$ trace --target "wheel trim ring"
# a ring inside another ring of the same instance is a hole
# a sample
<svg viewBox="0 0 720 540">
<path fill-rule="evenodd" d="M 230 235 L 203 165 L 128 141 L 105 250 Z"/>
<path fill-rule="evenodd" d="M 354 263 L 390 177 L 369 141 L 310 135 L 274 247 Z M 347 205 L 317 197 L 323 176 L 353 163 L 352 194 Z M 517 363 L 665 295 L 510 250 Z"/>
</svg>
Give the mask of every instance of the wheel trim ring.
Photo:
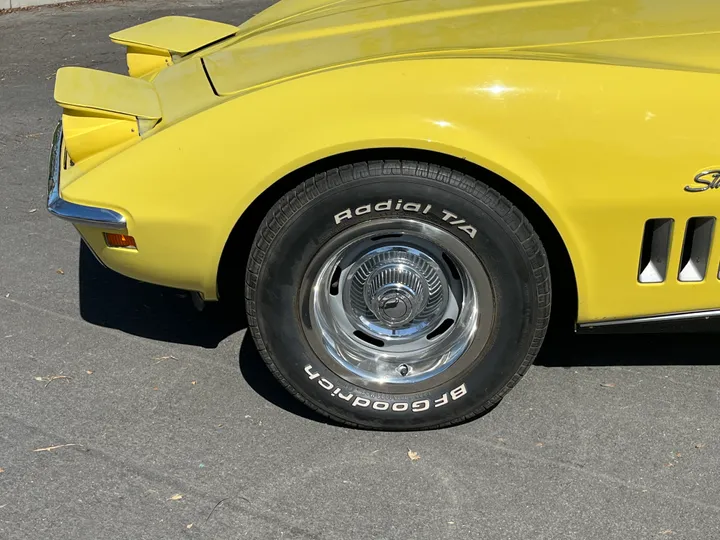
<svg viewBox="0 0 720 540">
<path fill-rule="evenodd" d="M 322 363 L 334 374 L 352 384 L 366 389 L 390 394 L 427 391 L 451 380 L 468 368 L 483 352 L 488 350 L 489 341 L 492 339 L 495 316 L 495 297 L 490 279 L 480 260 L 461 240 L 434 225 L 412 219 L 391 218 L 374 220 L 351 226 L 334 236 L 317 251 L 306 268 L 300 290 L 299 314 L 303 332 L 310 346 Z M 313 289 L 317 277 L 325 262 L 342 246 L 356 243 L 349 240 L 377 233 L 379 228 L 388 231 L 409 232 L 416 236 L 425 237 L 434 231 L 439 231 L 445 235 L 444 241 L 449 242 L 454 249 L 442 248 L 465 266 L 470 263 L 469 275 L 475 287 L 477 298 L 477 305 L 483 308 L 478 315 L 477 325 L 473 339 L 456 359 L 430 377 L 412 383 L 376 382 L 365 378 L 350 370 L 330 354 L 323 342 L 328 336 L 323 336 L 317 327 L 313 302 Z"/>
</svg>

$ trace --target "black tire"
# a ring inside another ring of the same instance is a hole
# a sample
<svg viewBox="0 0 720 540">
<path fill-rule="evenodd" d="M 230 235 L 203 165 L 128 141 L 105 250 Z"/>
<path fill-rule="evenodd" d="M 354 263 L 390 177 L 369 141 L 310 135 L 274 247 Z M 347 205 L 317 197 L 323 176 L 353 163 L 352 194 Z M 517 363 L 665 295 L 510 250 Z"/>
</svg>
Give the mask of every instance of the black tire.
<svg viewBox="0 0 720 540">
<path fill-rule="evenodd" d="M 544 248 L 527 219 L 512 203 L 477 179 L 443 167 L 412 161 L 378 161 L 356 163 L 318 174 L 287 193 L 272 207 L 258 230 L 247 265 L 245 295 L 249 327 L 261 356 L 276 378 L 301 402 L 340 423 L 374 429 L 422 429 L 446 426 L 467 420 L 489 410 L 517 383 L 537 355 L 549 324 L 551 296 L 550 274 Z M 306 292 L 300 293 L 305 274 L 318 252 L 354 227 L 381 217 L 372 211 L 337 221 L 336 217 L 349 209 L 389 199 L 431 204 L 433 209 L 425 214 L 394 207 L 381 216 L 425 222 L 452 234 L 480 260 L 491 284 L 493 308 L 492 328 L 479 350 L 467 349 L 472 356 L 460 372 L 448 374 L 434 386 L 427 382 L 421 387 L 411 383 L 386 393 L 342 376 L 329 358 L 318 354 L 307 338 L 308 317 Z M 466 218 L 477 234 L 459 229 L 457 215 Z M 448 220 L 438 209 L 450 209 L 456 217 Z"/>
</svg>

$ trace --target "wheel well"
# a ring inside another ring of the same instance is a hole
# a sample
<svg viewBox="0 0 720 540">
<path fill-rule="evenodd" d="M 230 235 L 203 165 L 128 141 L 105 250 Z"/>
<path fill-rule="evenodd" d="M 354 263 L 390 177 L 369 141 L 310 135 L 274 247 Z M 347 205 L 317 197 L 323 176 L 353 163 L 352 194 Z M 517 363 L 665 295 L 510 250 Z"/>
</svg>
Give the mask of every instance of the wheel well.
<svg viewBox="0 0 720 540">
<path fill-rule="evenodd" d="M 552 327 L 575 323 L 577 318 L 578 298 L 576 278 L 569 253 L 558 231 L 550 219 L 535 201 L 509 181 L 482 167 L 463 159 L 432 151 L 398 148 L 387 148 L 355 151 L 328 157 L 303 167 L 287 175 L 273 184 L 252 203 L 237 222 L 224 248 L 218 273 L 218 294 L 240 300 L 243 294 L 244 271 L 255 233 L 267 212 L 282 195 L 315 174 L 353 162 L 390 159 L 423 161 L 450 168 L 481 180 L 503 195 L 522 211 L 532 224 L 547 251 L 552 279 L 553 292 Z M 243 278 L 238 282 L 238 271 Z"/>
</svg>

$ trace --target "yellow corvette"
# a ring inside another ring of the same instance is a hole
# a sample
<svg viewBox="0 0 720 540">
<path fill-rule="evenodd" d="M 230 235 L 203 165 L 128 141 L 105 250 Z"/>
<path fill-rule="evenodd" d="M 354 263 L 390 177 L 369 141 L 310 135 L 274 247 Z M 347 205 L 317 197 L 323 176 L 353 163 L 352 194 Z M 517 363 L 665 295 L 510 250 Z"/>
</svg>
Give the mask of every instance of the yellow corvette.
<svg viewBox="0 0 720 540">
<path fill-rule="evenodd" d="M 69 66 L 58 71 L 54 98 L 64 111 L 52 147 L 48 209 L 73 224 L 97 258 L 109 268 L 140 280 L 188 290 L 205 301 L 241 301 L 243 292 L 252 336 L 271 371 L 297 398 L 339 422 L 372 428 L 401 429 L 437 427 L 468 419 L 490 408 L 517 382 L 539 352 L 551 315 L 570 310 L 579 328 L 639 327 L 647 323 L 709 318 L 720 313 L 720 239 L 715 233 L 720 190 L 720 1 L 695 0 L 283 0 L 238 27 L 186 17 L 166 17 L 111 34 L 111 40 L 127 48 L 128 76 Z"/>
</svg>

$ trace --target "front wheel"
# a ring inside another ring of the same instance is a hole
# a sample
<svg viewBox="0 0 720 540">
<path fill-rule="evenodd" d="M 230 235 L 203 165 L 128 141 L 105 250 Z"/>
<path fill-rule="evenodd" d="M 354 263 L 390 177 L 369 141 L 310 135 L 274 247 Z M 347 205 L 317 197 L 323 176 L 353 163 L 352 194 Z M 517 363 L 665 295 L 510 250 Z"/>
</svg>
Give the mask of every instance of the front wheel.
<svg viewBox="0 0 720 540">
<path fill-rule="evenodd" d="M 430 164 L 403 160 L 352 164 L 313 177 L 285 195 L 268 213 L 256 236 L 246 275 L 247 320 L 261 355 L 277 379 L 301 401 L 339 422 L 376 429 L 412 429 L 438 427 L 473 418 L 499 401 L 528 369 L 544 338 L 550 311 L 550 278 L 544 249 L 528 221 L 511 203 L 476 179 Z"/>
</svg>

